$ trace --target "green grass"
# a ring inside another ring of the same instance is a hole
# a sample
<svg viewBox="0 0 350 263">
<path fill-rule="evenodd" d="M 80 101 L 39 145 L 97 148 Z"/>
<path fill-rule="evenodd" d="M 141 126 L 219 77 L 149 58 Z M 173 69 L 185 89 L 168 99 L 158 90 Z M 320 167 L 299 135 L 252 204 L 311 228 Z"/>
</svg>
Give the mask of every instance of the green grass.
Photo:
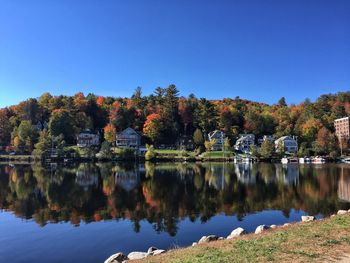
<svg viewBox="0 0 350 263">
<path fill-rule="evenodd" d="M 350 250 L 350 214 L 343 216 L 337 216 L 323 220 L 307 223 L 294 224 L 287 227 L 271 230 L 259 235 L 251 234 L 240 238 L 213 242 L 182 249 L 176 249 L 162 255 L 146 258 L 143 262 L 171 262 L 175 263 L 186 262 L 276 262 L 327 262 L 338 259 L 345 253 Z"/>
</svg>

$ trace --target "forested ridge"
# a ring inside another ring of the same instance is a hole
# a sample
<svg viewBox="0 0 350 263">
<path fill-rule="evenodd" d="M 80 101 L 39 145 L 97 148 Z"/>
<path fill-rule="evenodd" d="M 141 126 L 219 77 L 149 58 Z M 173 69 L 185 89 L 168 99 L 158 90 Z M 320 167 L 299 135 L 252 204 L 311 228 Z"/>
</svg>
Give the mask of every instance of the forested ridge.
<svg viewBox="0 0 350 263">
<path fill-rule="evenodd" d="M 192 137 L 197 128 L 204 135 L 216 129 L 222 130 L 230 141 L 232 145 L 241 133 L 253 133 L 258 138 L 264 135 L 273 135 L 277 138 L 284 135 L 297 135 L 300 152 L 321 154 L 338 153 L 339 144 L 334 132 L 334 119 L 350 115 L 350 91 L 322 95 L 313 102 L 306 98 L 302 103 L 288 105 L 283 97 L 279 101 L 272 105 L 245 100 L 238 97 L 213 100 L 197 98 L 193 93 L 186 97 L 179 96 L 179 92 L 175 85 L 170 85 L 166 88 L 157 87 L 152 95 L 143 96 L 141 88 L 137 88 L 130 98 L 115 97 L 78 93 L 73 96 L 54 96 L 47 92 L 36 98 L 31 98 L 16 105 L 0 109 L 0 146 L 2 151 L 14 150 L 25 153 L 31 153 L 37 143 L 47 138 L 60 138 L 60 142 L 68 145 L 75 144 L 77 134 L 81 131 L 87 129 L 100 133 L 103 140 L 111 142 L 115 141 L 115 134 L 128 127 L 132 127 L 143 135 L 143 141 L 154 145 L 165 144 L 173 144 L 182 136 Z"/>
</svg>

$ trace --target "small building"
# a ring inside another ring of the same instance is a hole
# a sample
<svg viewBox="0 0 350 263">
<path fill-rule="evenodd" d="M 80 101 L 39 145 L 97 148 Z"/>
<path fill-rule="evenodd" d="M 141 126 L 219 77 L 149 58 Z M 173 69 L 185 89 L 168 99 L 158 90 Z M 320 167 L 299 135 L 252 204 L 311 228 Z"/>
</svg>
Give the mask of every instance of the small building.
<svg viewBox="0 0 350 263">
<path fill-rule="evenodd" d="M 275 141 L 275 147 L 278 152 L 279 148 L 279 145 L 282 144 L 282 148 L 283 146 L 285 152 L 294 153 L 298 151 L 298 145 L 297 141 L 294 137 L 290 136 L 283 136 L 276 140 Z"/>
<path fill-rule="evenodd" d="M 251 146 L 254 145 L 255 145 L 255 135 L 253 134 L 241 134 L 238 140 L 236 141 L 235 146 L 234 145 L 235 150 L 243 152 L 248 153 L 251 151 Z"/>
<path fill-rule="evenodd" d="M 215 143 L 212 147 L 212 150 L 216 151 L 218 150 L 222 150 L 224 145 L 224 134 L 223 132 L 218 130 L 214 130 L 208 134 L 208 140 L 212 142 L 215 138 Z"/>
<path fill-rule="evenodd" d="M 88 147 L 95 146 L 99 145 L 100 141 L 100 137 L 99 134 L 96 134 L 89 129 L 87 129 L 82 132 L 78 134 L 77 139 L 77 146 L 82 147 Z"/>
<path fill-rule="evenodd" d="M 141 136 L 138 132 L 133 129 L 129 127 L 124 130 L 116 135 L 116 145 L 117 147 L 126 148 L 139 148 L 139 147 L 141 144 Z"/>
</svg>

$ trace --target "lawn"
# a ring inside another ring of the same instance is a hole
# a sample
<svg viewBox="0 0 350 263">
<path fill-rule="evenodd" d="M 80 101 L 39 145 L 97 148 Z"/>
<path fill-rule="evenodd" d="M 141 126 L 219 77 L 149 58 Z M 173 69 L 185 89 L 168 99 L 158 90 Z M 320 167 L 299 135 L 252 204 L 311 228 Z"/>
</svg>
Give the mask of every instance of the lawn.
<svg viewBox="0 0 350 263">
<path fill-rule="evenodd" d="M 261 235 L 250 234 L 243 237 L 229 240 L 216 241 L 187 248 L 173 250 L 162 255 L 149 257 L 139 262 L 164 262 L 181 263 L 186 262 L 190 263 L 203 262 L 302 262 L 328 262 L 337 260 L 350 251 L 350 214 L 342 216 L 337 216 L 323 220 L 316 221 L 308 223 L 298 223 L 285 227 L 267 231 Z"/>
</svg>

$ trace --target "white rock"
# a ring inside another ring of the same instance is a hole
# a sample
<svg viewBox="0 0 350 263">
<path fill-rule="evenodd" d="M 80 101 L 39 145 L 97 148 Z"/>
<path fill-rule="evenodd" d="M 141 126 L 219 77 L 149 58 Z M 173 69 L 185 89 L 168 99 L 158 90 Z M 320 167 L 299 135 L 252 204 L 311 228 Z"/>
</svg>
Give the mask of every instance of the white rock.
<svg viewBox="0 0 350 263">
<path fill-rule="evenodd" d="M 104 261 L 104 263 L 120 263 L 128 259 L 127 256 L 126 256 L 122 253 L 118 253 L 111 255 L 109 258 Z"/>
<path fill-rule="evenodd" d="M 256 228 L 255 233 L 255 234 L 259 234 L 266 230 L 270 229 L 270 227 L 266 225 L 260 225 Z"/>
<path fill-rule="evenodd" d="M 310 222 L 315 220 L 315 217 L 313 216 L 301 216 L 302 222 Z"/>
<path fill-rule="evenodd" d="M 230 239 L 241 236 L 245 234 L 247 234 L 247 233 L 243 228 L 239 227 L 235 229 L 234 229 L 227 238 L 228 239 Z"/>
<path fill-rule="evenodd" d="M 199 244 L 197 242 L 194 242 L 193 241 L 192 246 L 195 246 Z"/>
<path fill-rule="evenodd" d="M 286 223 L 282 226 L 285 227 L 292 225 L 289 223 Z"/>
<path fill-rule="evenodd" d="M 336 215 L 334 214 L 333 214 L 329 217 L 334 217 Z"/>
<path fill-rule="evenodd" d="M 198 242 L 198 244 L 211 242 L 212 241 L 218 240 L 218 236 L 214 235 L 210 235 L 208 236 L 203 236 Z"/>
<path fill-rule="evenodd" d="M 277 228 L 277 225 L 274 225 L 274 224 L 269 227 L 273 229 Z"/>
<path fill-rule="evenodd" d="M 152 254 L 153 251 L 157 250 L 157 248 L 152 246 L 148 248 L 147 253 L 148 254 Z"/>
<path fill-rule="evenodd" d="M 154 250 L 152 253 L 152 255 L 158 255 L 166 252 L 167 251 L 160 249 L 156 249 L 158 250 Z"/>
<path fill-rule="evenodd" d="M 148 256 L 149 255 L 145 252 L 138 252 L 134 251 L 136 252 L 132 252 L 128 254 L 128 259 L 131 260 L 142 259 Z"/>
<path fill-rule="evenodd" d="M 349 212 L 346 210 L 338 210 L 337 215 L 343 215 Z"/>
</svg>

